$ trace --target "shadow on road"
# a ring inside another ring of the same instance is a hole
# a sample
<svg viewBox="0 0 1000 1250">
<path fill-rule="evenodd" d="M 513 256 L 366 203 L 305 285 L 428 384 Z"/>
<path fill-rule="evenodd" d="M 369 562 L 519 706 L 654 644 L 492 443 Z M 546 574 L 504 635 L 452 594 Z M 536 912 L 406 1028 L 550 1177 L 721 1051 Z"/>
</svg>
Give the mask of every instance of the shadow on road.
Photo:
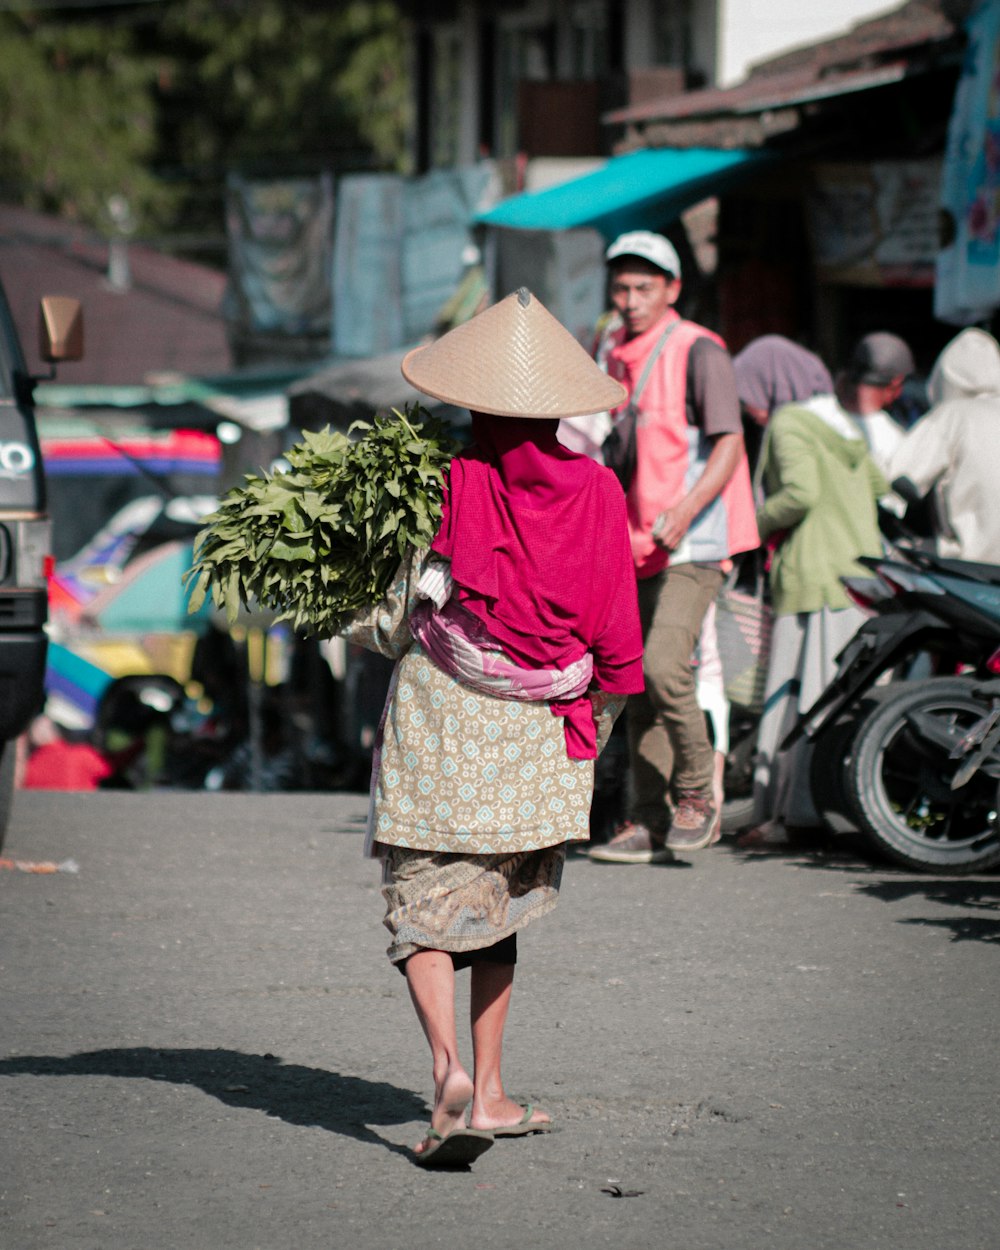
<svg viewBox="0 0 1000 1250">
<path fill-rule="evenodd" d="M 223 1049 L 192 1048 L 161 1049 L 137 1047 L 91 1051 L 68 1056 L 17 1056 L 0 1061 L 0 1076 L 30 1075 L 53 1076 L 105 1076 L 146 1079 L 180 1085 L 192 1085 L 229 1106 L 255 1109 L 297 1126 L 316 1127 L 374 1144 L 411 1159 L 411 1150 L 387 1141 L 367 1126 L 405 1123 L 428 1116 L 427 1103 L 413 1092 L 385 1083 L 284 1062 L 272 1054 L 254 1055 Z"/>
<path fill-rule="evenodd" d="M 1000 945 L 1000 920 L 993 920 L 980 917 L 962 917 L 937 920 L 925 919 L 910 919 L 899 921 L 903 924 L 937 927 L 949 931 L 953 942 L 976 941 Z"/>
<path fill-rule="evenodd" d="M 957 917 L 937 918 L 922 917 L 905 919 L 901 923 L 943 928 L 951 931 L 954 942 L 973 940 L 1000 944 L 1000 881 L 930 878 L 926 880 L 886 881 L 868 883 L 858 887 L 860 892 L 885 902 L 895 902 L 918 896 L 941 905 L 963 908 L 976 914 Z"/>
<path fill-rule="evenodd" d="M 791 843 L 781 845 L 741 847 L 735 834 L 724 834 L 718 849 L 729 851 L 733 856 L 751 864 L 783 859 L 802 867 L 825 869 L 836 871 L 859 871 L 874 872 L 885 867 L 874 863 L 862 843 L 855 835 L 834 833 L 819 829 L 793 832 Z"/>
<path fill-rule="evenodd" d="M 774 858 L 776 853 L 797 868 L 818 871 L 883 878 L 856 883 L 857 893 L 891 904 L 916 897 L 939 905 L 963 909 L 974 914 L 944 918 L 921 916 L 899 919 L 900 924 L 941 928 L 950 932 L 954 942 L 971 941 L 1000 944 L 1000 880 L 977 877 L 964 878 L 927 876 L 884 879 L 884 874 L 891 872 L 906 873 L 905 869 L 888 864 L 857 859 L 857 845 L 841 835 L 818 836 L 808 841 L 774 851 L 734 851 L 749 863 Z"/>
</svg>

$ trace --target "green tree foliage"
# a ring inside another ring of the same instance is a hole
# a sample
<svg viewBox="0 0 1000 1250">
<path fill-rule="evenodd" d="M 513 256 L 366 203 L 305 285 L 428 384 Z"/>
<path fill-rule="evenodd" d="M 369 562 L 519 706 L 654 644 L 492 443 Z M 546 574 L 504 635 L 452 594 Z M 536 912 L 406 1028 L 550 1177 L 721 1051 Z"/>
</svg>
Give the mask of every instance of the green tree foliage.
<svg viewBox="0 0 1000 1250">
<path fill-rule="evenodd" d="M 0 192 L 5 198 L 107 227 L 108 197 L 125 196 L 140 232 L 158 229 L 222 231 L 222 189 L 229 170 L 260 177 L 364 169 L 406 171 L 410 117 L 409 61 L 404 21 L 392 0 L 331 3 L 327 0 L 174 0 L 130 5 L 126 3 L 23 10 L 0 18 Z"/>
<path fill-rule="evenodd" d="M 150 224 L 169 220 L 173 196 L 152 171 L 157 146 L 156 113 L 152 90 L 156 74 L 155 64 L 138 53 L 129 32 L 37 19 L 31 15 L 9 14 L 0 17 L 0 181 L 4 197 L 42 211 L 109 227 L 108 202 L 113 195 L 125 196 L 137 218 Z"/>
<path fill-rule="evenodd" d="M 398 170 L 404 165 L 409 122 L 407 57 L 402 22 L 394 3 L 318 3 L 307 0 L 182 0 L 169 6 L 156 30 L 159 46 L 170 52 L 169 81 L 163 90 L 163 114 L 181 163 L 238 165 L 247 171 L 336 166 L 344 161 Z"/>
</svg>

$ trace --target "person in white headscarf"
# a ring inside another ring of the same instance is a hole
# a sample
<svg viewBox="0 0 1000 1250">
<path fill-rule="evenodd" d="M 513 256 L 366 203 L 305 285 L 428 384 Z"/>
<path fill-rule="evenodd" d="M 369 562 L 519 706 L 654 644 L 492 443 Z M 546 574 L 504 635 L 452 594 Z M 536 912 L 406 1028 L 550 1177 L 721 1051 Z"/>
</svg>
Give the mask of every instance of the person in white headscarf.
<svg viewBox="0 0 1000 1250">
<path fill-rule="evenodd" d="M 963 330 L 941 351 L 927 383 L 931 409 L 908 431 L 891 457 L 889 475 L 898 493 L 908 498 L 922 497 L 933 491 L 940 527 L 936 542 L 939 555 L 977 562 L 1000 563 L 1000 371 L 1000 345 L 989 333 L 974 327 Z"/>
</svg>

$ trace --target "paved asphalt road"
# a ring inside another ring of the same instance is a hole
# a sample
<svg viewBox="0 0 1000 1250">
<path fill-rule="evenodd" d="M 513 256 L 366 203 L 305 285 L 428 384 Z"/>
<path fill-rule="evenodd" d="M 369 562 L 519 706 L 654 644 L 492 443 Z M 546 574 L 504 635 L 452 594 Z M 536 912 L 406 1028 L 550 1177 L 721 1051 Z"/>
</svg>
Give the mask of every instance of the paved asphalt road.
<svg viewBox="0 0 1000 1250">
<path fill-rule="evenodd" d="M 894 872 L 844 850 L 749 856 L 724 843 L 678 867 L 617 867 L 570 860 L 557 913 L 525 931 L 506 1054 L 509 1089 L 550 1109 L 560 1131 L 496 1144 L 468 1173 L 428 1173 L 412 1165 L 408 1146 L 420 1137 L 430 1086 L 429 1061 L 400 976 L 386 963 L 376 868 L 360 858 L 363 796 L 19 795 L 6 853 L 31 861 L 77 861 L 77 875 L 0 871 L 0 1245 L 5 1250 L 255 1250 L 596 1247 L 696 1250 L 994 1250 L 1000 1243 L 997 1028 L 1000 975 L 1000 875 L 949 880 Z"/>
</svg>

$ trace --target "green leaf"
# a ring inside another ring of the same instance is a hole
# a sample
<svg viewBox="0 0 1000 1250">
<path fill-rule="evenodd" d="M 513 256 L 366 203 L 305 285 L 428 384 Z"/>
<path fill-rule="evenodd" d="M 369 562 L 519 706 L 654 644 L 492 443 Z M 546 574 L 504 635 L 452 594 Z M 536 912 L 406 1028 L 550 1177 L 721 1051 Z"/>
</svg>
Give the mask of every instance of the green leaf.
<svg viewBox="0 0 1000 1250">
<path fill-rule="evenodd" d="M 440 520 L 445 469 L 457 448 L 444 423 L 416 406 L 352 425 L 348 436 L 327 430 L 303 433 L 302 441 L 285 454 L 293 470 L 279 476 L 246 476 L 244 486 L 229 491 L 197 537 L 193 567 L 185 575 L 203 597 L 210 588 L 214 600 L 234 621 L 241 603 L 257 602 L 274 608 L 301 630 L 330 636 L 350 614 L 381 599 L 408 545 L 428 546 Z"/>
</svg>

